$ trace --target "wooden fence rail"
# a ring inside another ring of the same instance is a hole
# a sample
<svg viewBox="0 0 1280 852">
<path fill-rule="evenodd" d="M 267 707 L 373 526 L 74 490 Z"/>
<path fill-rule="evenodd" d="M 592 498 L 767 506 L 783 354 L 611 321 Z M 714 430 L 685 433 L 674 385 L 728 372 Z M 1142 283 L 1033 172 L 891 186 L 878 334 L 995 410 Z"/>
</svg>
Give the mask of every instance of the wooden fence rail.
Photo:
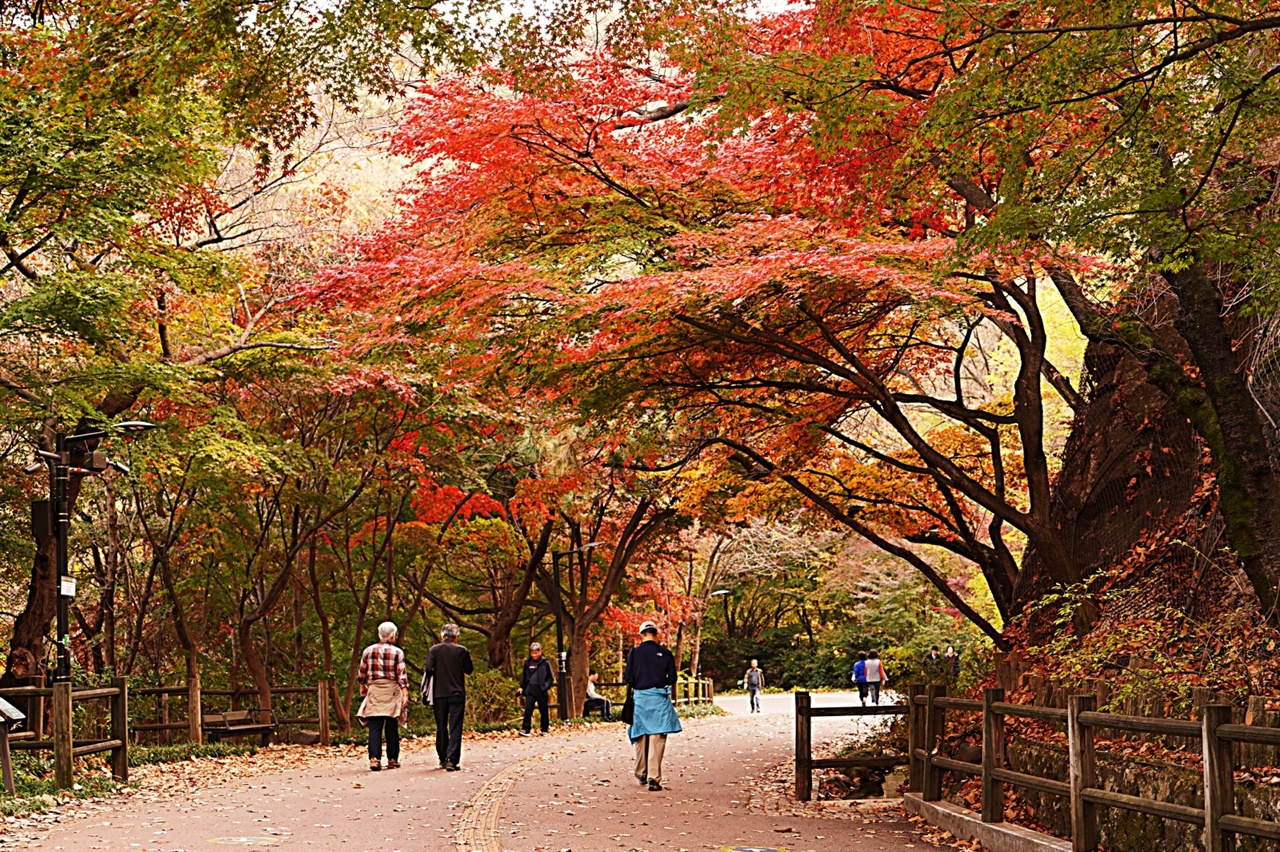
<svg viewBox="0 0 1280 852">
<path fill-rule="evenodd" d="M 672 689 L 672 698 L 674 703 L 678 705 L 691 704 L 697 705 L 714 703 L 715 693 L 713 681 L 709 678 L 700 678 L 692 680 L 680 680 Z M 626 684 L 622 682 L 597 682 L 597 688 L 625 688 Z"/>
<path fill-rule="evenodd" d="M 128 702 L 129 689 L 125 678 L 114 678 L 110 687 L 74 690 L 69 682 L 56 683 L 49 687 L 23 687 L 0 690 L 0 698 L 51 698 L 52 740 L 44 740 L 36 730 L 11 735 L 8 724 L 0 732 L 0 761 L 5 791 L 14 794 L 10 750 L 40 750 L 53 751 L 56 789 L 67 789 L 74 785 L 74 758 L 110 751 L 112 776 L 118 781 L 127 782 L 129 737 Z M 74 702 L 107 700 L 109 704 L 109 736 L 100 739 L 74 740 L 72 723 Z"/>
<path fill-rule="evenodd" d="M 909 785 L 926 801 L 941 800 L 944 771 L 981 778 L 981 821 L 994 824 L 1003 821 L 1004 788 L 1008 783 L 1068 799 L 1073 852 L 1094 852 L 1099 844 L 1098 815 L 1101 807 L 1123 809 L 1202 827 L 1206 852 L 1231 852 L 1238 834 L 1280 841 L 1280 823 L 1237 815 L 1234 808 L 1233 749 L 1237 743 L 1280 746 L 1280 728 L 1232 724 L 1232 706 L 1217 704 L 1202 707 L 1200 722 L 1097 712 L 1095 694 L 1068 696 L 1065 709 L 1005 703 L 1003 688 L 984 689 L 982 701 L 948 697 L 944 685 L 910 686 L 906 704 L 883 708 L 812 708 L 808 692 L 796 692 L 796 793 L 801 801 L 811 798 L 811 769 L 826 766 L 869 766 L 870 757 L 842 761 L 813 761 L 810 749 L 810 719 L 817 715 L 863 715 L 869 711 L 906 715 L 908 723 Z M 1144 735 L 1184 737 L 1202 742 L 1204 807 L 1193 807 L 1106 790 L 1098 787 L 1094 734 L 1100 729 Z M 1009 770 L 1006 759 L 1005 720 L 1011 716 L 1064 725 L 1068 743 L 1068 782 Z M 948 712 L 979 713 L 982 721 L 982 763 L 961 761 L 942 755 Z"/>
<path fill-rule="evenodd" d="M 196 684 L 192 686 L 183 685 L 137 688 L 131 692 L 136 696 L 157 699 L 160 703 L 157 713 L 163 720 L 155 722 L 135 723 L 131 729 L 136 732 L 161 732 L 186 731 L 189 742 L 202 743 L 203 733 L 200 722 L 207 709 L 205 699 L 210 697 L 227 698 L 231 710 L 239 710 L 243 699 L 252 699 L 256 708 L 258 694 L 256 689 L 202 689 Z M 275 720 L 281 725 L 317 725 L 321 745 L 327 745 L 331 743 L 329 681 L 321 679 L 316 686 L 271 686 L 271 696 L 315 696 L 317 711 L 316 716 L 286 717 Z M 187 718 L 177 721 L 169 721 L 166 700 L 174 695 L 186 698 Z M 190 707 L 198 708 L 194 714 Z"/>
<path fill-rule="evenodd" d="M 850 705 L 813 707 L 809 692 L 801 691 L 795 693 L 796 714 L 795 723 L 796 753 L 795 769 L 796 775 L 795 786 L 797 799 L 808 802 L 812 797 L 812 774 L 814 769 L 831 768 L 889 768 L 906 763 L 908 758 L 895 756 L 879 757 L 856 757 L 837 759 L 813 759 L 812 754 L 812 718 L 880 715 L 905 715 L 909 711 L 905 704 L 862 706 Z"/>
</svg>

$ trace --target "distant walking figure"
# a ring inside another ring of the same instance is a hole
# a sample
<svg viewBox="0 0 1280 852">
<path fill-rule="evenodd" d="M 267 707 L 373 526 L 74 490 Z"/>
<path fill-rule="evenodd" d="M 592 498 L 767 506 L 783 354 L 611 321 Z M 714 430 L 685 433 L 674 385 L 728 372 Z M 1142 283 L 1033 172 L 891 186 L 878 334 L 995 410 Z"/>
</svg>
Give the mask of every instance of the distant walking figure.
<svg viewBox="0 0 1280 852">
<path fill-rule="evenodd" d="M 864 650 L 857 653 L 857 660 L 854 665 L 851 678 L 858 690 L 862 705 L 866 706 L 869 690 L 866 674 L 866 668 L 868 656 Z"/>
<path fill-rule="evenodd" d="M 752 659 L 749 667 L 746 671 L 743 678 L 743 684 L 749 695 L 750 713 L 760 713 L 760 695 L 765 685 L 764 672 L 758 666 L 758 660 Z"/>
<path fill-rule="evenodd" d="M 883 685 L 887 684 L 888 678 L 882 663 L 879 658 L 878 652 L 873 650 L 869 652 L 865 665 L 866 682 L 873 704 L 879 705 L 880 691 Z"/>
<path fill-rule="evenodd" d="M 641 785 L 647 784 L 650 791 L 661 791 L 662 765 L 668 733 L 679 733 L 682 729 L 671 698 L 671 687 L 677 680 L 676 664 L 671 651 L 657 642 L 658 628 L 652 621 L 645 621 L 640 628 L 641 642 L 628 653 L 623 679 L 633 690 L 634 716 L 628 728 L 628 735 L 635 748 L 635 775 Z"/>
<path fill-rule="evenodd" d="M 394 644 L 397 636 L 397 626 L 391 622 L 384 622 L 378 626 L 379 641 L 363 650 L 358 675 L 361 694 L 364 698 L 357 713 L 358 719 L 368 727 L 368 752 L 371 771 L 381 771 L 382 744 L 385 735 L 388 769 L 398 769 L 400 748 L 399 725 L 406 721 L 408 704 L 408 684 L 404 652 Z"/>
<path fill-rule="evenodd" d="M 927 682 L 933 682 L 941 676 L 942 672 L 942 657 L 939 653 L 938 645 L 934 645 L 923 659 L 921 667 L 922 673 Z"/>
<path fill-rule="evenodd" d="M 948 677 L 953 681 L 960 675 L 960 657 L 952 645 L 948 645 L 943 660 L 944 669 Z"/>
<path fill-rule="evenodd" d="M 536 707 L 539 711 L 541 735 L 546 735 L 549 727 L 548 706 L 549 691 L 556 682 L 549 661 L 544 658 L 541 643 L 534 642 L 530 646 L 530 657 L 525 661 L 522 673 L 521 686 L 516 694 L 524 696 L 524 714 L 522 728 L 520 735 L 526 737 L 530 736 L 533 711 Z"/>
<path fill-rule="evenodd" d="M 445 624 L 441 631 L 442 642 L 435 645 L 429 651 L 425 666 L 426 677 L 430 679 L 430 690 L 433 698 L 436 727 L 436 749 L 441 767 L 448 771 L 458 771 L 460 762 L 462 726 L 465 710 L 465 676 L 473 673 L 474 667 L 469 651 L 457 643 L 460 631 L 456 624 Z"/>
</svg>

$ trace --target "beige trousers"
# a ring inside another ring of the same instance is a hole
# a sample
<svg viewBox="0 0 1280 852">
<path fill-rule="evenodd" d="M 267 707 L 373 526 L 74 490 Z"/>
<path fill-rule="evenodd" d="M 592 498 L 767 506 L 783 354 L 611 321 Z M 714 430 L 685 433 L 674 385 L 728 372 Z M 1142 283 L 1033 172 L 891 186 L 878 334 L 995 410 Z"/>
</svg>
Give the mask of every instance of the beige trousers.
<svg viewBox="0 0 1280 852">
<path fill-rule="evenodd" d="M 643 736 L 635 742 L 635 774 L 637 778 L 646 777 L 651 781 L 662 782 L 662 765 L 667 737 L 666 733 Z"/>
</svg>

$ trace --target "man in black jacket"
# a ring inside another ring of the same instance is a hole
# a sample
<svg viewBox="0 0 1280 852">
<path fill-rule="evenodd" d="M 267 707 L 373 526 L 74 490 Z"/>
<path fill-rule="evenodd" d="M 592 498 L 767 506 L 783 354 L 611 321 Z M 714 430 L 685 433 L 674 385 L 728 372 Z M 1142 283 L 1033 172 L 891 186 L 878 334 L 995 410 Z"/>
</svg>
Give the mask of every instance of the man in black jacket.
<svg viewBox="0 0 1280 852">
<path fill-rule="evenodd" d="M 661 791 L 662 766 L 668 734 L 681 732 L 681 726 L 671 699 L 671 687 L 677 682 L 677 670 L 673 652 L 657 642 L 658 628 L 651 620 L 641 624 L 640 633 L 643 641 L 628 653 L 623 679 L 632 689 L 633 715 L 627 734 L 635 749 L 635 775 L 641 785 L 647 785 L 650 791 Z"/>
<path fill-rule="evenodd" d="M 537 707 L 540 714 L 540 733 L 545 736 L 549 729 L 548 706 L 548 694 L 555 681 L 550 664 L 543 656 L 541 643 L 534 642 L 530 646 L 530 655 L 524 664 L 520 688 L 517 694 L 524 696 L 524 713 L 522 730 L 519 735 L 528 738 L 531 734 L 532 711 Z"/>
<path fill-rule="evenodd" d="M 474 672 L 474 667 L 469 651 L 457 643 L 460 631 L 456 624 L 445 624 L 441 631 L 442 642 L 433 646 L 428 654 L 425 666 L 426 676 L 431 679 L 436 727 L 436 748 L 441 767 L 449 771 L 458 771 L 460 761 L 462 726 L 465 709 L 465 676 Z"/>
</svg>

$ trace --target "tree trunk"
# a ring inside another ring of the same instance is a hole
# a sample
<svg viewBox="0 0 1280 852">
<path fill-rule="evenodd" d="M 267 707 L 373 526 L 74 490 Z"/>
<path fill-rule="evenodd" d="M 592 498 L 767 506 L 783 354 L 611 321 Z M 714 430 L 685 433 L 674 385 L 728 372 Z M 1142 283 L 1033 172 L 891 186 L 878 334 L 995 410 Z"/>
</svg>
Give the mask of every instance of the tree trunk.
<svg viewBox="0 0 1280 852">
<path fill-rule="evenodd" d="M 570 717 L 574 718 L 582 716 L 590 670 L 590 645 L 586 634 L 590 626 L 584 624 L 579 628 L 571 630 L 569 640 L 571 690 L 573 705 L 570 709 Z"/>
<path fill-rule="evenodd" d="M 1208 443 L 1216 466 L 1221 508 L 1227 539 L 1259 597 L 1264 615 L 1274 624 L 1280 619 L 1280 486 L 1272 464 L 1267 435 L 1256 404 L 1246 384 L 1242 359 L 1236 352 L 1223 316 L 1223 304 L 1217 287 L 1209 278 L 1202 262 L 1165 276 L 1178 298 L 1180 307 L 1174 324 L 1189 345 L 1216 418 L 1192 423 Z"/>
<path fill-rule="evenodd" d="M 320 627 L 321 649 L 323 657 L 323 670 L 330 683 L 330 705 L 335 715 L 339 730 L 344 734 L 349 732 L 351 722 L 349 708 L 340 698 L 336 678 L 332 676 L 333 668 L 332 630 L 329 617 L 323 603 L 321 588 L 317 567 L 318 541 L 313 537 L 309 545 L 307 562 L 310 594 Z"/>
<path fill-rule="evenodd" d="M 685 625 L 683 621 L 677 626 L 676 641 L 673 652 L 675 659 L 677 672 L 681 671 L 684 657 L 685 635 Z"/>
<path fill-rule="evenodd" d="M 553 521 L 547 521 L 539 532 L 538 538 L 531 544 L 529 557 L 524 564 L 524 570 L 520 577 L 520 582 L 514 585 L 511 594 L 505 596 L 492 620 L 488 640 L 488 660 L 490 669 L 500 670 L 510 675 L 514 672 L 511 633 L 523 613 L 530 591 L 544 560 L 554 525 Z"/>
<path fill-rule="evenodd" d="M 694 621 L 693 637 L 691 645 L 690 672 L 692 676 L 696 678 L 700 676 L 700 649 L 702 630 L 702 618 L 700 617 Z"/>
<path fill-rule="evenodd" d="M 253 680 L 258 696 L 258 709 L 271 709 L 272 701 L 269 677 L 265 666 L 254 644 L 251 634 L 253 625 L 256 620 L 251 620 L 246 617 L 242 617 L 237 627 L 237 639 L 245 666 Z"/>
</svg>

